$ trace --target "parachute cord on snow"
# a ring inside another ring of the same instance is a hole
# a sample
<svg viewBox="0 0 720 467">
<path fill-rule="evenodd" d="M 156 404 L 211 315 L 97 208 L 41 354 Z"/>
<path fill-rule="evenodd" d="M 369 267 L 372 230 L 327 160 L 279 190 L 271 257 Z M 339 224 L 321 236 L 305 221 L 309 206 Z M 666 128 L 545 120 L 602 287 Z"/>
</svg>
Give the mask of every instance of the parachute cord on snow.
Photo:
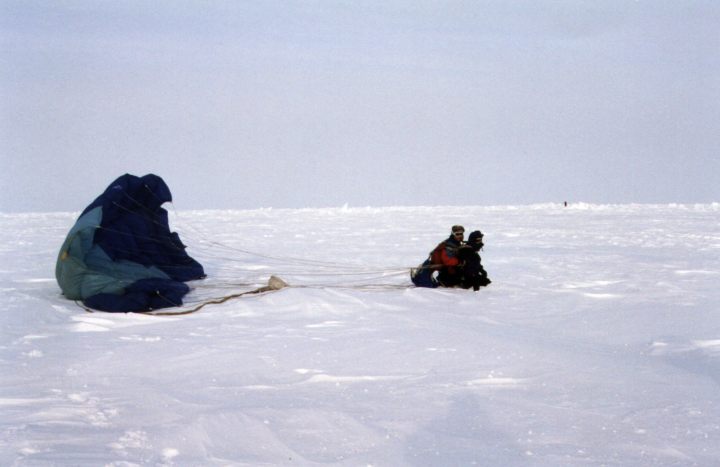
<svg viewBox="0 0 720 467">
<path fill-rule="evenodd" d="M 266 285 L 253 290 L 232 294 L 217 298 L 204 301 L 192 308 L 187 310 L 173 312 L 165 311 L 129 311 L 126 313 L 131 313 L 158 316 L 164 316 L 185 315 L 197 312 L 205 306 L 213 304 L 220 304 L 232 299 L 238 298 L 246 295 L 259 294 L 280 290 L 289 286 L 285 281 L 275 276 L 271 276 Z M 94 313 L 95 311 L 76 300 L 75 303 L 89 313 Z M 164 299 L 174 306 L 181 306 L 162 296 L 158 290 L 157 295 Z"/>
<path fill-rule="evenodd" d="M 129 313 L 153 316 L 176 316 L 192 314 L 200 310 L 209 305 L 221 304 L 233 299 L 239 298 L 248 295 L 260 295 L 279 290 L 283 288 L 314 289 L 329 289 L 327 288 L 358 290 L 391 290 L 406 289 L 411 286 L 406 285 L 378 284 L 346 285 L 326 284 L 304 285 L 286 285 L 279 288 L 270 285 L 261 287 L 253 290 L 227 295 L 220 297 L 202 301 L 192 308 L 185 310 L 173 312 L 171 311 L 129 311 L 123 313 Z M 75 300 L 75 304 L 89 313 L 94 313 L 101 310 L 94 310 L 86 306 L 79 301 Z"/>
</svg>

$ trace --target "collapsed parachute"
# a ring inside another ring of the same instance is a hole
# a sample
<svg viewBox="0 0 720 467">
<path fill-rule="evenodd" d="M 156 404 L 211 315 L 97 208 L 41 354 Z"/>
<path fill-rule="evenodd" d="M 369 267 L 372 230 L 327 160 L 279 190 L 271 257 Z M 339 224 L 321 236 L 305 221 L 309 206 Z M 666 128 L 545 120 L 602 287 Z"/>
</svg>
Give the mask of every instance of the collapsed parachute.
<svg viewBox="0 0 720 467">
<path fill-rule="evenodd" d="M 63 294 L 69 299 L 82 301 L 87 307 L 110 312 L 147 311 L 155 309 L 182 305 L 182 299 L 190 289 L 185 282 L 205 277 L 203 266 L 188 255 L 178 235 L 169 229 L 167 211 L 160 206 L 172 199 L 170 191 L 161 177 L 151 174 L 141 177 L 125 174 L 117 179 L 91 204 L 84 210 L 70 231 L 61 248 L 56 265 L 56 277 Z"/>
</svg>

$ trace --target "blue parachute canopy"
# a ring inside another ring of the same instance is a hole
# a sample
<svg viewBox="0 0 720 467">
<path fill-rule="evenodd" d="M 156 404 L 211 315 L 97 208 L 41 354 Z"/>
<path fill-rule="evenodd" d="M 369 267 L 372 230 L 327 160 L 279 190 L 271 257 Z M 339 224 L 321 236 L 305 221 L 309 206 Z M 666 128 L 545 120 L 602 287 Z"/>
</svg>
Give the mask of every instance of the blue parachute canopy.
<svg viewBox="0 0 720 467">
<path fill-rule="evenodd" d="M 182 299 L 189 289 L 185 282 L 205 277 L 203 266 L 188 255 L 178 235 L 169 229 L 167 211 L 160 206 L 172 199 L 170 191 L 161 177 L 151 174 L 141 177 L 125 174 L 117 179 L 92 203 L 84 210 L 70 231 L 60 251 L 56 265 L 56 278 L 64 295 L 69 299 L 80 300 L 90 308 L 113 312 L 145 311 L 182 305 Z"/>
</svg>

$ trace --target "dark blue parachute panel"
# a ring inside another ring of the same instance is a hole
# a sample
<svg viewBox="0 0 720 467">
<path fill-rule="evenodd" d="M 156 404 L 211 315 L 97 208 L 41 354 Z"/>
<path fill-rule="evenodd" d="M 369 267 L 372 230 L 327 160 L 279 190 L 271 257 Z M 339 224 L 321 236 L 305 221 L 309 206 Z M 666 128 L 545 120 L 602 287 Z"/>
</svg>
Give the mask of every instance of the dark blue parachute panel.
<svg viewBox="0 0 720 467">
<path fill-rule="evenodd" d="M 184 282 L 206 277 L 202 265 L 189 256 L 177 233 L 170 232 L 167 212 L 161 205 L 172 200 L 171 192 L 161 177 L 151 174 L 140 177 L 126 174 L 116 180 L 84 210 L 69 233 L 61 249 L 56 266 L 56 277 L 64 295 L 69 299 L 82 300 L 86 306 L 103 311 L 144 311 L 180 305 L 189 288 Z"/>
</svg>

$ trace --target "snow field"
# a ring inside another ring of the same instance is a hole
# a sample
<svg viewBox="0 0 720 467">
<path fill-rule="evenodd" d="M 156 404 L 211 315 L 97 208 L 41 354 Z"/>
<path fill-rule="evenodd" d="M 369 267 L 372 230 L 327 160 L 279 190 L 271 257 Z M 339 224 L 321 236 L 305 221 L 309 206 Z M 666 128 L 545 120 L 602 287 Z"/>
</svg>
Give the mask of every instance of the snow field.
<svg viewBox="0 0 720 467">
<path fill-rule="evenodd" d="M 292 285 L 283 291 L 241 297 L 185 316 L 164 317 L 127 314 L 88 313 L 61 296 L 53 275 L 57 251 L 77 213 L 1 214 L 0 268 L 3 310 L 0 316 L 0 465 L 544 465 L 715 465 L 720 456 L 720 306 L 720 205 L 541 205 L 532 206 L 367 208 L 231 211 L 173 211 L 170 226 L 179 232 L 191 255 L 205 265 L 209 278 L 194 284 L 187 304 L 258 287 L 273 273 Z M 483 263 L 494 283 L 480 291 L 411 288 L 406 270 L 414 266 L 457 224 L 486 233 Z"/>
</svg>

